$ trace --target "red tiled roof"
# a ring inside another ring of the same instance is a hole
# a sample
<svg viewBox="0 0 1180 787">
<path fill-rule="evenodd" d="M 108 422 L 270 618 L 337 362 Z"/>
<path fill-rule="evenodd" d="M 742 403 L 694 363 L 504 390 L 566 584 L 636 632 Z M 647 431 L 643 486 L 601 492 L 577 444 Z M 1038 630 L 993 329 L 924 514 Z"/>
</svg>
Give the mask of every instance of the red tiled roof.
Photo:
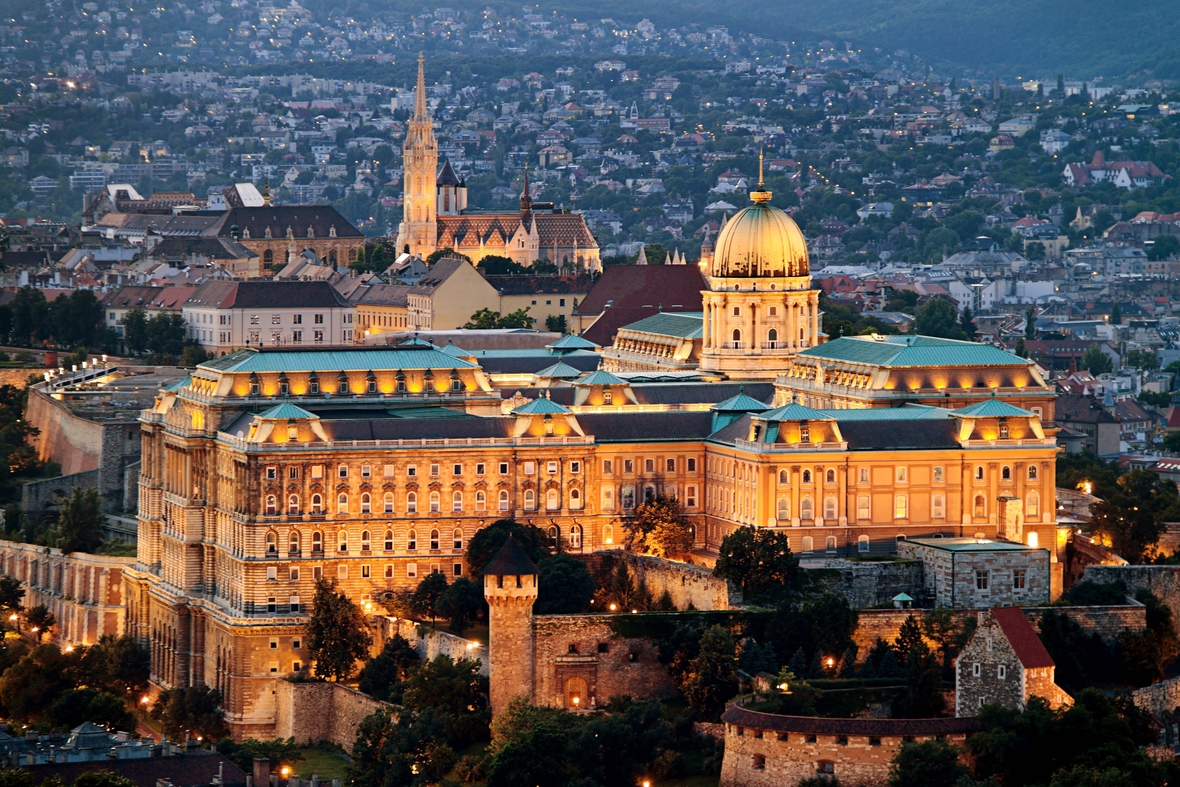
<svg viewBox="0 0 1180 787">
<path fill-rule="evenodd" d="M 1022 609 L 1018 607 L 994 608 L 991 612 L 1025 669 L 1055 667 L 1054 662 Z"/>
<path fill-rule="evenodd" d="M 584 316 L 602 315 L 581 336 L 601 346 L 610 346 L 618 330 L 622 327 L 663 311 L 668 312 L 699 312 L 703 309 L 701 291 L 705 289 L 705 281 L 697 265 L 617 265 L 607 267 L 589 292 L 577 308 L 577 313 Z"/>
</svg>

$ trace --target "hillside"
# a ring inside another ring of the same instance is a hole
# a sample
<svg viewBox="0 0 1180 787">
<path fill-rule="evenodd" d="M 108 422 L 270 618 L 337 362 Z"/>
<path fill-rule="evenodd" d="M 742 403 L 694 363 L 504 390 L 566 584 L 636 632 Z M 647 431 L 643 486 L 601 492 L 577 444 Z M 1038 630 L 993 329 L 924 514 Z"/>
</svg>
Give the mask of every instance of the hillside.
<svg viewBox="0 0 1180 787">
<path fill-rule="evenodd" d="M 1166 0 L 1130 0 L 1118 4 L 1103 0 L 794 0 L 728 0 L 665 0 L 659 3 L 636 4 L 630 0 L 548 0 L 537 5 L 542 12 L 558 8 L 565 14 L 590 19 L 609 17 L 632 22 L 645 15 L 658 25 L 721 24 L 778 39 L 800 38 L 815 41 L 825 37 L 840 45 L 846 40 L 860 48 L 904 49 L 928 59 L 937 67 L 971 72 L 979 76 L 1044 77 L 1063 72 L 1074 78 L 1113 77 L 1145 70 L 1162 79 L 1180 79 L 1180 18 L 1173 3 Z M 516 16 L 521 12 L 518 2 L 491 2 L 498 11 Z M 468 0 L 482 9 L 488 2 Z"/>
</svg>

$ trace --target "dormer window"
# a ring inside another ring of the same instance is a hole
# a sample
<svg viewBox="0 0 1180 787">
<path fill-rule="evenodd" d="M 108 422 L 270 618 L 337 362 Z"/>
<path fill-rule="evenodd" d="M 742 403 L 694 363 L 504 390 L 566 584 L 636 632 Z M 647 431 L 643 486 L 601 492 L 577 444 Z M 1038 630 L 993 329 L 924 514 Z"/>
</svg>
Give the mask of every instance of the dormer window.
<svg viewBox="0 0 1180 787">
<path fill-rule="evenodd" d="M 603 400 L 604 404 L 609 405 L 613 404 L 613 391 L 608 387 L 603 389 Z"/>
<path fill-rule="evenodd" d="M 800 438 L 800 442 L 810 442 L 810 429 L 809 424 L 805 423 L 801 423 L 799 427 Z"/>
<path fill-rule="evenodd" d="M 320 391 L 318 376 L 313 373 L 309 376 L 308 389 L 309 394 L 318 395 Z"/>
<path fill-rule="evenodd" d="M 1009 427 L 1007 423 L 1001 423 L 999 426 L 999 439 L 1009 439 Z"/>
<path fill-rule="evenodd" d="M 296 423 L 292 421 L 288 423 L 288 440 L 292 442 L 298 442 L 298 427 Z"/>
<path fill-rule="evenodd" d="M 272 231 L 270 226 L 265 227 L 264 238 L 267 239 L 271 239 L 273 236 Z M 243 237 L 249 237 L 248 230 L 245 229 Z"/>
</svg>

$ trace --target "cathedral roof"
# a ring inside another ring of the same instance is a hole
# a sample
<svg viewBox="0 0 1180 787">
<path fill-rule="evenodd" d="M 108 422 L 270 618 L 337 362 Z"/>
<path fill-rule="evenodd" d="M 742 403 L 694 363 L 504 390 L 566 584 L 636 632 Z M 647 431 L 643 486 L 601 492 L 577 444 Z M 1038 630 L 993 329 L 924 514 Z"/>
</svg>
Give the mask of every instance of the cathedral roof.
<svg viewBox="0 0 1180 787">
<path fill-rule="evenodd" d="M 437 175 L 436 184 L 439 186 L 451 185 L 449 186 L 460 186 L 464 185 L 462 180 L 456 174 L 449 160 L 445 160 Z"/>
<path fill-rule="evenodd" d="M 536 228 L 540 249 L 569 248 L 575 246 L 586 249 L 597 249 L 599 245 L 580 214 L 532 213 L 525 216 L 517 212 L 505 213 L 477 213 L 438 217 L 438 248 L 449 247 L 458 250 L 477 248 L 481 245 L 494 246 L 505 244 L 525 220 L 527 229 Z"/>
</svg>

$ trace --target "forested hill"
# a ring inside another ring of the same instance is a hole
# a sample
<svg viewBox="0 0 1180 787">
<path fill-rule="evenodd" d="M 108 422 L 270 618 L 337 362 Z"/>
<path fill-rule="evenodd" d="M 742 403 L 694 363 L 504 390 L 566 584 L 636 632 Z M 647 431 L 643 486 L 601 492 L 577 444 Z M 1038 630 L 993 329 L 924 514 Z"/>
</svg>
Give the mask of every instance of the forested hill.
<svg viewBox="0 0 1180 787">
<path fill-rule="evenodd" d="M 589 21 L 605 17 L 633 23 L 646 16 L 659 27 L 693 23 L 730 26 L 731 32 L 745 31 L 780 40 L 828 38 L 840 46 L 847 40 L 859 48 L 903 49 L 931 60 L 934 67 L 972 72 L 979 76 L 1050 77 L 1060 72 L 1078 79 L 1146 72 L 1162 79 L 1180 80 L 1180 18 L 1175 0 L 889 0 L 663 0 L 651 3 L 636 3 L 632 0 L 541 0 L 535 7 L 542 13 L 553 10 Z M 504 15 L 519 16 L 522 5 L 514 0 L 451 0 L 454 7 L 492 7 Z M 385 0 L 401 6 L 400 0 Z"/>
</svg>

